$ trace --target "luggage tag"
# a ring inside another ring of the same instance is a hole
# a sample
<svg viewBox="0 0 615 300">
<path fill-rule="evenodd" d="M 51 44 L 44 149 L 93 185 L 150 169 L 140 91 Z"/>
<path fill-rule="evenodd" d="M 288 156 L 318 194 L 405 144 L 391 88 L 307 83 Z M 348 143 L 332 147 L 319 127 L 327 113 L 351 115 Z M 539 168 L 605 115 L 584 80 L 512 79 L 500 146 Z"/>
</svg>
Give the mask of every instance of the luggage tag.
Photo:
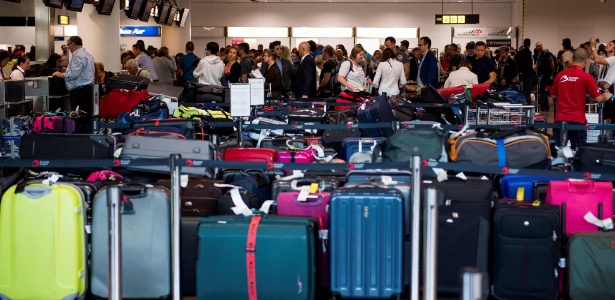
<svg viewBox="0 0 615 300">
<path fill-rule="evenodd" d="M 328 235 L 328 230 L 324 228 L 324 226 L 323 217 L 319 215 L 317 219 L 318 219 L 319 231 L 319 240 L 320 238 L 322 244 L 322 248 L 323 254 L 327 253 Z"/>
<path fill-rule="evenodd" d="M 603 229 L 605 231 L 612 230 L 613 228 L 613 223 L 612 218 L 603 219 L 601 220 L 596 217 L 592 212 L 589 212 L 584 215 L 584 219 L 588 222 L 598 227 Z"/>
<path fill-rule="evenodd" d="M 325 156 L 324 151 L 324 149 L 318 145 L 309 145 L 311 146 L 307 148 L 311 148 L 317 151 L 313 154 L 316 160 L 320 162 L 328 163 L 332 161 L 335 157 L 338 154 L 336 153 L 332 154 L 328 156 Z"/>
<path fill-rule="evenodd" d="M 294 179 L 291 183 L 291 188 L 294 190 L 298 190 L 299 192 L 298 196 L 297 197 L 297 201 L 302 202 L 306 202 L 308 198 L 319 198 L 317 197 L 319 196 L 315 194 L 319 191 L 319 187 L 318 183 L 312 183 L 309 185 L 299 187 L 297 186 L 298 182 Z"/>
<path fill-rule="evenodd" d="M 222 188 L 226 187 L 227 188 L 231 188 L 230 193 L 231 198 L 235 207 L 231 208 L 236 215 L 242 215 L 248 217 L 257 214 L 268 214 L 271 206 L 274 202 L 273 200 L 268 200 L 263 203 L 261 207 L 257 210 L 253 210 L 248 207 L 243 201 L 240 194 L 240 189 L 244 189 L 238 186 L 227 184 L 221 184 L 215 183 L 214 186 Z"/>
</svg>

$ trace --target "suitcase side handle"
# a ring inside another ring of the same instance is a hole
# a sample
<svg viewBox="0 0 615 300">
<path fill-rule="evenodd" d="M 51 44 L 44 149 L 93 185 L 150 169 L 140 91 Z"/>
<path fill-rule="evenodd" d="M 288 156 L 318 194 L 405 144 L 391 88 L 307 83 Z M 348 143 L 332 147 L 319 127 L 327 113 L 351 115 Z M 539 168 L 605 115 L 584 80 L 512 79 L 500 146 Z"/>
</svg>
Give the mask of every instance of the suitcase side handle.
<svg viewBox="0 0 615 300">
<path fill-rule="evenodd" d="M 49 187 L 37 186 L 25 186 L 23 190 L 19 193 L 22 193 L 26 195 L 30 198 L 33 199 L 37 199 L 42 197 L 50 193 L 51 193 L 51 189 Z M 18 193 L 17 190 L 16 188 L 16 193 Z"/>
</svg>

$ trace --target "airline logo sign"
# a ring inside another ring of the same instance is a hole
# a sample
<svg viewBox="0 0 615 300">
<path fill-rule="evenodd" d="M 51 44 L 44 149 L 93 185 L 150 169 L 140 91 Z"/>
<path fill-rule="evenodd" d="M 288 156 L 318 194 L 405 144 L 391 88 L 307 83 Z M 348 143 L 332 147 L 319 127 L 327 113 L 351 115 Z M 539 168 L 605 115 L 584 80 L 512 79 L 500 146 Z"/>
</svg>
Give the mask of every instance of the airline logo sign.
<svg viewBox="0 0 615 300">
<path fill-rule="evenodd" d="M 120 29 L 120 36 L 125 37 L 161 37 L 161 26 L 121 26 Z"/>
<path fill-rule="evenodd" d="M 489 38 L 509 38 L 516 37 L 516 32 L 513 27 L 489 27 L 475 28 L 467 27 L 463 28 L 455 27 L 454 30 L 454 37 L 466 37 Z"/>
</svg>

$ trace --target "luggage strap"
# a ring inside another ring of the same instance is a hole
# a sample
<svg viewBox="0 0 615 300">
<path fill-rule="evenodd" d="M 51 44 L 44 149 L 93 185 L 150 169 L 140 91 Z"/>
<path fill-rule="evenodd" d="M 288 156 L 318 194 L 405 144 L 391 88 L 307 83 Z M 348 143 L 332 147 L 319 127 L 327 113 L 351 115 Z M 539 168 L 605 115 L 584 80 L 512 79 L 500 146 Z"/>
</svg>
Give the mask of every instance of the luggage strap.
<svg viewBox="0 0 615 300">
<path fill-rule="evenodd" d="M 249 225 L 246 248 L 246 253 L 248 292 L 249 300 L 257 300 L 256 277 L 255 257 L 256 237 L 259 224 L 262 218 L 262 215 L 253 215 L 253 216 Z"/>
<path fill-rule="evenodd" d="M 501 169 L 502 168 L 506 166 L 506 154 L 504 142 L 504 139 L 497 139 L 497 145 L 498 161 L 498 165 Z"/>
</svg>

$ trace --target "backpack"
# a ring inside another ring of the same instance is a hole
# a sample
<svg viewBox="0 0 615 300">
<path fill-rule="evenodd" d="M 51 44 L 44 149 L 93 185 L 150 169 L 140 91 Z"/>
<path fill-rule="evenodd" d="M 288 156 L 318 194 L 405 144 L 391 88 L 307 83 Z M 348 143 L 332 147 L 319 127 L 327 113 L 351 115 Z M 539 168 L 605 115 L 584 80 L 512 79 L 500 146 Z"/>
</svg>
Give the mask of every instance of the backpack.
<svg viewBox="0 0 615 300">
<path fill-rule="evenodd" d="M 336 66 L 331 72 L 329 83 L 329 88 L 331 91 L 332 95 L 339 95 L 341 92 L 341 85 L 338 80 L 339 71 L 341 66 L 344 62 L 349 61 L 348 59 L 343 59 L 345 60 L 338 64 Z M 352 63 L 350 63 L 350 67 L 349 72 L 343 77 L 346 78 L 350 72 L 353 72 Z"/>
</svg>

